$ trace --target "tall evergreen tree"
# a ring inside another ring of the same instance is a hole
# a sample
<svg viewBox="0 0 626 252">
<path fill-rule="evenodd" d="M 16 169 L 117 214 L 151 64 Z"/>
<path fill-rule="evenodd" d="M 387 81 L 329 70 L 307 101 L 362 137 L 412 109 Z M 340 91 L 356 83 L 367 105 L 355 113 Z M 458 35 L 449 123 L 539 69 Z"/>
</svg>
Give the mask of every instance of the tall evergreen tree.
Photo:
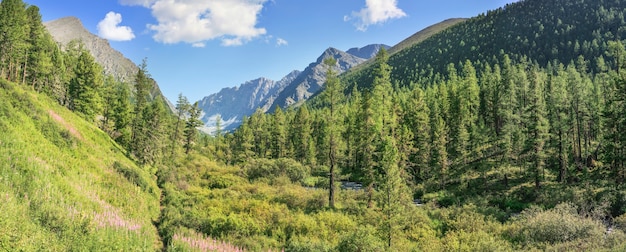
<svg viewBox="0 0 626 252">
<path fill-rule="evenodd" d="M 294 156 L 296 160 L 304 164 L 309 165 L 316 165 L 315 154 L 315 147 L 312 136 L 312 119 L 308 109 L 308 106 L 305 104 L 299 107 L 293 119 L 290 136 L 294 152 Z"/>
<path fill-rule="evenodd" d="M 247 116 L 243 118 L 243 121 L 238 130 L 234 132 L 233 137 L 233 149 L 234 161 L 239 163 L 243 163 L 254 157 L 254 138 L 251 128 L 250 130 L 249 119 Z"/>
<path fill-rule="evenodd" d="M 328 129 L 328 141 L 327 146 L 328 164 L 330 169 L 329 174 L 329 208 L 335 208 L 335 190 L 336 170 L 337 168 L 340 150 L 339 151 L 341 130 L 340 125 L 339 104 L 343 99 L 343 95 L 338 77 L 334 69 L 337 63 L 335 59 L 331 57 L 324 59 L 324 64 L 327 68 L 326 76 L 326 80 L 322 94 L 322 99 L 328 111 L 327 112 L 326 120 Z"/>
<path fill-rule="evenodd" d="M 185 154 L 189 154 L 192 148 L 197 140 L 198 136 L 198 127 L 202 125 L 202 121 L 199 119 L 202 111 L 198 106 L 198 102 L 196 102 L 189 107 L 189 115 L 186 121 L 184 132 L 184 136 L 185 142 L 184 146 L 185 150 Z"/>
<path fill-rule="evenodd" d="M 379 146 L 379 151 L 382 157 L 378 164 L 384 168 L 384 172 L 380 175 L 379 189 L 381 193 L 380 201 L 380 205 L 384 216 L 382 230 L 386 237 L 388 247 L 392 248 L 394 238 L 401 233 L 401 227 L 404 223 L 403 218 L 407 203 L 412 201 L 409 196 L 409 192 L 405 182 L 402 176 L 402 171 L 398 165 L 398 152 L 394 138 L 388 135 L 383 138 Z"/>
<path fill-rule="evenodd" d="M 180 147 L 181 133 L 181 128 L 184 126 L 180 125 L 185 121 L 188 114 L 190 110 L 191 106 L 187 98 L 180 92 L 176 105 L 176 121 L 174 127 L 174 131 L 171 137 L 170 155 L 170 159 L 174 159 L 176 153 L 176 149 Z"/>
<path fill-rule="evenodd" d="M 43 25 L 41 15 L 37 6 L 31 5 L 26 9 L 27 19 L 27 23 L 29 27 L 29 33 L 27 39 L 29 50 L 28 56 L 24 64 L 23 82 L 27 81 L 38 91 L 42 89 L 47 83 L 47 77 L 51 74 L 53 66 L 51 52 L 56 45 L 49 34 L 46 31 Z"/>
<path fill-rule="evenodd" d="M 418 87 L 415 87 L 411 94 L 406 110 L 406 123 L 411 130 L 413 138 L 412 141 L 415 148 L 414 152 L 410 154 L 409 158 L 411 167 L 411 172 L 414 182 L 417 182 L 423 179 L 423 173 L 428 170 L 429 165 L 431 140 L 430 133 L 430 117 L 429 119 L 430 110 L 426 103 L 422 89 Z"/>
<path fill-rule="evenodd" d="M 609 43 L 609 55 L 614 58 L 616 69 L 616 75 L 613 82 L 609 84 L 605 108 L 603 112 L 603 124 L 604 128 L 603 147 L 604 151 L 603 160 L 609 166 L 611 175 L 614 179 L 617 186 L 622 184 L 626 175 L 626 136 L 622 133 L 626 128 L 626 120 L 623 118 L 626 113 L 626 72 L 623 70 L 626 69 L 626 50 L 623 44 L 619 41 Z"/>
<path fill-rule="evenodd" d="M 542 173 L 545 166 L 545 161 L 546 157 L 545 144 L 548 139 L 549 129 L 549 123 L 546 117 L 546 109 L 543 91 L 545 87 L 546 78 L 543 73 L 539 72 L 538 67 L 535 66 L 531 71 L 529 100 L 530 103 L 527 109 L 526 115 L 527 135 L 528 133 L 526 150 L 527 148 L 531 162 L 531 168 L 534 178 L 536 189 L 540 188 Z"/>
<path fill-rule="evenodd" d="M 141 163 L 146 164 L 147 159 L 145 158 L 149 151 L 149 148 L 152 143 L 149 142 L 151 129 L 148 126 L 145 116 L 154 113 L 149 113 L 149 95 L 150 79 L 147 70 L 147 63 L 145 58 L 136 73 L 134 86 L 135 88 L 135 101 L 133 114 L 133 118 L 131 126 L 131 152 L 142 161 Z"/>
<path fill-rule="evenodd" d="M 114 90 L 115 94 L 114 99 L 114 104 L 112 117 L 113 121 L 115 134 L 114 135 L 114 139 L 125 148 L 130 148 L 131 129 L 129 128 L 132 118 L 132 109 L 130 89 L 126 83 L 118 82 Z"/>
<path fill-rule="evenodd" d="M 570 142 L 568 136 L 571 125 L 567 119 L 568 115 L 569 101 L 568 103 L 569 98 L 566 90 L 567 86 L 565 78 L 565 73 L 561 66 L 556 66 L 556 70 L 548 76 L 548 93 L 546 96 L 546 105 L 548 113 L 548 117 L 550 124 L 550 135 L 549 144 L 551 149 L 555 149 L 556 153 L 556 165 L 559 171 L 557 180 L 560 182 L 566 182 L 568 175 Z"/>
<path fill-rule="evenodd" d="M 70 109 L 82 114 L 89 120 L 94 120 L 96 115 L 101 114 L 102 104 L 99 90 L 103 84 L 102 70 L 93 57 L 87 51 L 83 50 L 80 55 L 74 70 L 74 77 L 71 79 L 69 89 L 70 101 Z"/>
<path fill-rule="evenodd" d="M 25 60 L 26 51 L 28 47 L 27 40 L 29 29 L 26 12 L 26 4 L 21 0 L 4 0 L 0 2 L 0 31 L 0 76 L 11 81 L 22 81 L 19 77 L 21 67 Z"/>
<path fill-rule="evenodd" d="M 376 137 L 379 132 L 376 126 L 375 114 L 372 100 L 370 92 L 365 92 L 361 101 L 358 120 L 359 124 L 357 135 L 358 135 L 356 143 L 357 150 L 356 155 L 356 165 L 359 169 L 356 176 L 366 188 L 366 192 L 368 196 L 367 204 L 368 208 L 373 208 L 373 197 L 377 174 L 376 169 L 377 163 L 374 156 L 376 153 Z"/>
<path fill-rule="evenodd" d="M 143 111 L 141 115 L 144 127 L 142 131 L 143 138 L 139 149 L 136 150 L 136 155 L 140 163 L 143 164 L 155 165 L 159 163 L 163 160 L 164 143 L 165 137 L 165 129 L 168 127 L 167 122 L 167 115 L 165 109 L 164 102 L 160 98 L 151 102 Z"/>
<path fill-rule="evenodd" d="M 271 131 L 272 137 L 271 148 L 271 152 L 272 158 L 283 158 L 287 156 L 288 144 L 287 119 L 282 109 L 278 105 L 274 111 L 273 122 L 272 120 L 273 125 Z"/>
</svg>

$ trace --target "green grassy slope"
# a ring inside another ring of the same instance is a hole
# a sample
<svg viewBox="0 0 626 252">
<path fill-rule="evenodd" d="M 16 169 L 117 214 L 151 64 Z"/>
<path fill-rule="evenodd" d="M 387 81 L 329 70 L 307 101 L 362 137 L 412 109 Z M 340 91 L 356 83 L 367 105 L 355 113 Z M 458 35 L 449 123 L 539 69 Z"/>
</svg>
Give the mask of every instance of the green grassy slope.
<svg viewBox="0 0 626 252">
<path fill-rule="evenodd" d="M 0 80 L 0 203 L 0 250 L 23 251 L 101 251 L 106 250 L 129 251 L 155 250 L 162 246 L 153 222 L 158 218 L 160 193 L 153 175 L 137 167 L 105 133 L 45 96 L 26 90 L 15 84 Z"/>
</svg>

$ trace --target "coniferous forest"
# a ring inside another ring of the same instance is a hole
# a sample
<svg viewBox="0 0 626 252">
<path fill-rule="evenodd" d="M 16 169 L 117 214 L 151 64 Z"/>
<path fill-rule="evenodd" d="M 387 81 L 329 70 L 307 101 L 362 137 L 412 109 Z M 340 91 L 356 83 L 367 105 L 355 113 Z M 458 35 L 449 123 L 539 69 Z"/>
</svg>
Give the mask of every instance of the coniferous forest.
<svg viewBox="0 0 626 252">
<path fill-rule="evenodd" d="M 626 2 L 614 0 L 523 0 L 464 21 L 390 56 L 384 49 L 367 65 L 338 76 L 333 58 L 324 60 L 327 71 L 323 90 L 305 103 L 267 113 L 257 110 L 234 132 L 217 131 L 213 137 L 199 132 L 201 110 L 181 93 L 172 111 L 160 96 L 155 96 L 147 59 L 141 64 L 134 80 L 127 84 L 106 75 L 80 41 L 58 46 L 44 28 L 38 8 L 18 0 L 1 0 L 0 5 L 0 229 L 0 250 L 45 250 L 290 251 L 626 251 L 626 44 Z"/>
</svg>

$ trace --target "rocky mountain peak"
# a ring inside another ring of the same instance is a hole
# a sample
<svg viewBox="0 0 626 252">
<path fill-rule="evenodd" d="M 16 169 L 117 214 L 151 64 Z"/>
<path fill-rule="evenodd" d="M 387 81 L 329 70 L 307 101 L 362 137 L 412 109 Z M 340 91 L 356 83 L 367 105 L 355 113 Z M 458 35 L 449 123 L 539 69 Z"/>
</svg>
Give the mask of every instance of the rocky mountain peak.
<svg viewBox="0 0 626 252">
<path fill-rule="evenodd" d="M 368 59 L 372 58 L 377 54 L 380 49 L 385 48 L 387 51 L 390 47 L 390 46 L 382 44 L 373 44 L 358 48 L 359 47 L 352 48 L 345 52 L 361 58 Z"/>
</svg>

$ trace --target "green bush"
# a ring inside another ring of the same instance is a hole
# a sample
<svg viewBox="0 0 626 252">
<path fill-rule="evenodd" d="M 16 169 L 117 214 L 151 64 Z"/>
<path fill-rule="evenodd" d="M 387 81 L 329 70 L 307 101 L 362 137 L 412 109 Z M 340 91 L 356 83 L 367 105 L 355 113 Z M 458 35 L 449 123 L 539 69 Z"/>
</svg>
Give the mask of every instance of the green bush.
<svg viewBox="0 0 626 252">
<path fill-rule="evenodd" d="M 508 232 L 514 242 L 524 245 L 551 244 L 570 242 L 578 240 L 585 240 L 591 242 L 602 241 L 605 230 L 601 223 L 592 219 L 581 217 L 573 205 L 568 203 L 562 203 L 552 209 L 544 210 L 534 207 L 527 209 L 517 218 L 513 221 L 513 225 Z"/>
<path fill-rule="evenodd" d="M 615 228 L 616 228 L 624 232 L 626 232 L 626 214 L 623 214 L 615 218 L 614 219 L 614 224 Z"/>
<path fill-rule="evenodd" d="M 155 194 L 159 190 L 155 182 L 151 179 L 147 173 L 143 171 L 136 168 L 128 167 L 117 161 L 113 161 L 113 168 L 130 182 L 136 185 L 142 189 L 142 190 L 151 194 Z"/>
<path fill-rule="evenodd" d="M 321 241 L 310 236 L 298 236 L 290 239 L 286 244 L 285 251 L 292 252 L 329 252 L 334 250 L 327 242 Z"/>
<path fill-rule="evenodd" d="M 385 244 L 376 234 L 376 228 L 368 225 L 366 226 L 362 226 L 357 228 L 353 231 L 348 233 L 342 237 L 337 247 L 336 251 L 351 252 L 372 252 L 385 251 Z"/>
<path fill-rule="evenodd" d="M 442 242 L 443 244 L 443 251 L 512 251 L 511 247 L 506 241 L 495 235 L 489 234 L 481 230 L 474 232 L 466 232 L 462 230 L 447 233 Z"/>
<path fill-rule="evenodd" d="M 287 176 L 291 182 L 303 183 L 305 178 L 307 178 L 310 174 L 309 168 L 292 159 L 284 158 L 273 160 L 261 158 L 262 159 L 254 159 L 247 163 L 243 170 L 244 170 L 245 175 L 249 180 L 254 181 L 262 178 L 266 178 L 273 180 L 281 176 Z"/>
</svg>

